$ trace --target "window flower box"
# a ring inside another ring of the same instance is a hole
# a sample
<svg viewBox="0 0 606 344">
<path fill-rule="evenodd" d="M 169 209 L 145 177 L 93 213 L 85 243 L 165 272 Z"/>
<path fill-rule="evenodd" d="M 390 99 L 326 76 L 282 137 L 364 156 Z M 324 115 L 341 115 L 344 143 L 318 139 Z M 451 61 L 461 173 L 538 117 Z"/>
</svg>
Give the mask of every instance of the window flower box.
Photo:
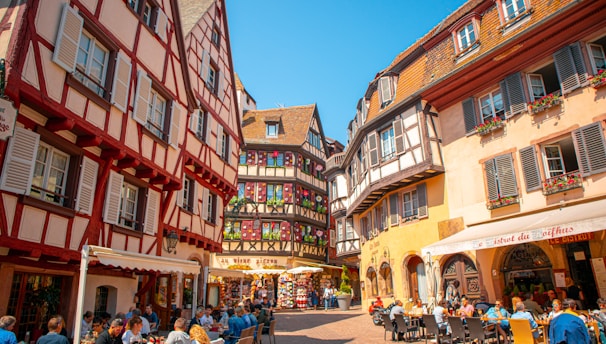
<svg viewBox="0 0 606 344">
<path fill-rule="evenodd" d="M 504 126 L 504 122 L 499 116 L 493 118 L 493 120 L 486 120 L 485 122 L 475 126 L 475 131 L 481 136 L 487 135 L 488 134 L 495 130 L 502 128 Z"/>
<path fill-rule="evenodd" d="M 573 189 L 582 187 L 583 180 L 581 174 L 577 171 L 569 173 L 560 175 L 545 180 L 543 184 L 543 194 L 546 196 Z"/>
<path fill-rule="evenodd" d="M 529 103 L 530 113 L 535 114 L 548 109 L 557 105 L 561 104 L 562 101 L 560 95 L 552 93 L 538 99 L 531 103 Z"/>
<path fill-rule="evenodd" d="M 590 85 L 596 89 L 597 89 L 606 85 L 606 70 L 598 70 L 598 73 L 590 79 Z"/>
<path fill-rule="evenodd" d="M 486 205 L 488 210 L 491 210 L 511 205 L 515 204 L 519 204 L 519 197 L 517 196 L 508 196 L 506 197 L 499 197 L 498 199 L 494 200 L 489 200 Z"/>
</svg>

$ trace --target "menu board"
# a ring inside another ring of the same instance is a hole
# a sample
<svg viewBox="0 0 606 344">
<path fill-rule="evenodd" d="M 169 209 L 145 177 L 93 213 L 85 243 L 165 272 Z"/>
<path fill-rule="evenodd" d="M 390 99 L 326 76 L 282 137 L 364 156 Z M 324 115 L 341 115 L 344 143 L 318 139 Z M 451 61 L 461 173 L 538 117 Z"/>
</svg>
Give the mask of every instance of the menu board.
<svg viewBox="0 0 606 344">
<path fill-rule="evenodd" d="M 595 280 L 598 291 L 600 297 L 605 298 L 606 296 L 606 266 L 603 258 L 594 258 L 590 260 L 592 265 Z"/>
</svg>

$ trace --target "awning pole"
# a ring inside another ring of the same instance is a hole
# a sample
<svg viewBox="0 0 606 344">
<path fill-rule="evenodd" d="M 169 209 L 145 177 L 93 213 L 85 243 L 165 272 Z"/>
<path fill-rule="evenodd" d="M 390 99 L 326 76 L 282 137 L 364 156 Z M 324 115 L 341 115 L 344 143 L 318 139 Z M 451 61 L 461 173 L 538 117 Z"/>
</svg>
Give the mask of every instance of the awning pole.
<svg viewBox="0 0 606 344">
<path fill-rule="evenodd" d="M 198 304 L 198 290 L 199 280 L 198 282 L 199 277 L 199 273 L 197 274 L 195 274 L 193 281 L 193 289 L 192 308 L 195 309 L 196 309 Z"/>
<path fill-rule="evenodd" d="M 81 337 L 83 310 L 83 306 L 85 294 L 86 283 L 88 266 L 89 258 L 89 245 L 84 245 L 81 252 L 81 260 L 79 281 L 78 288 L 77 300 L 76 313 L 74 323 L 75 323 L 74 330 L 74 342 L 79 342 Z"/>
<path fill-rule="evenodd" d="M 203 301 L 203 305 L 206 306 L 207 302 L 207 289 L 209 272 L 209 268 L 208 266 L 204 266 L 203 273 L 203 293 L 202 297 Z"/>
</svg>

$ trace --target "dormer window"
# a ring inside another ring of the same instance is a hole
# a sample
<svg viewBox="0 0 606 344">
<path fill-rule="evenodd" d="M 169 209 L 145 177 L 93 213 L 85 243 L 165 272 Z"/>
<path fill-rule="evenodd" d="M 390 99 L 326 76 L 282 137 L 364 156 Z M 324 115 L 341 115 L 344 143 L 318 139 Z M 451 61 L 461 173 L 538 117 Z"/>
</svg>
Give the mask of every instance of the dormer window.
<svg viewBox="0 0 606 344">
<path fill-rule="evenodd" d="M 472 12 L 459 20 L 450 30 L 454 43 L 455 52 L 457 56 L 467 55 L 469 52 L 474 51 L 479 45 L 479 22 L 481 17 L 476 12 Z"/>
<path fill-rule="evenodd" d="M 474 28 L 473 24 L 470 22 L 463 27 L 463 28 L 458 31 L 458 42 L 460 50 L 462 51 L 472 46 L 476 41 L 476 37 Z"/>
<path fill-rule="evenodd" d="M 516 18 L 526 11 L 526 7 L 525 0 L 502 0 L 501 3 L 503 11 L 504 18 L 506 22 L 508 22 Z"/>
<path fill-rule="evenodd" d="M 266 123 L 266 137 L 273 137 L 277 138 L 278 136 L 279 123 L 277 122 L 270 122 Z"/>
<path fill-rule="evenodd" d="M 395 92 L 394 77 L 390 76 L 384 76 L 379 79 L 378 88 L 380 98 L 381 108 L 383 108 L 390 104 L 394 100 L 395 96 Z"/>
</svg>

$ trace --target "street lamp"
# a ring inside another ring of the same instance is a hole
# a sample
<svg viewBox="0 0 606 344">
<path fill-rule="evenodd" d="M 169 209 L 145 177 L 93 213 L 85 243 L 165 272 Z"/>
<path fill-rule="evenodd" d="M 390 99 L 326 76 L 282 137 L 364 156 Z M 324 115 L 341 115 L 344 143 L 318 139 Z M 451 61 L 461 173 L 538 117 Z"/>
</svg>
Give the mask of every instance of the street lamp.
<svg viewBox="0 0 606 344">
<path fill-rule="evenodd" d="M 166 246 L 165 250 L 170 254 L 171 253 L 176 254 L 176 248 L 179 238 L 178 234 L 173 230 L 171 230 L 165 238 L 166 240 Z"/>
</svg>

